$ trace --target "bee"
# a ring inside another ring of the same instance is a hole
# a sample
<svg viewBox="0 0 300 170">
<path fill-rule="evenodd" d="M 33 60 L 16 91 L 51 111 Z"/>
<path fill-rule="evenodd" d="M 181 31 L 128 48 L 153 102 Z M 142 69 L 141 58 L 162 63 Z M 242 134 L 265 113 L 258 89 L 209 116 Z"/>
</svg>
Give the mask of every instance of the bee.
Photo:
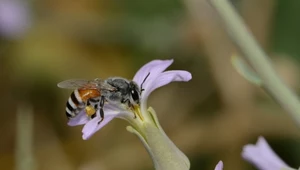
<svg viewBox="0 0 300 170">
<path fill-rule="evenodd" d="M 71 94 L 66 104 L 66 115 L 68 118 L 72 118 L 79 114 L 84 108 L 86 113 L 86 114 L 92 118 L 96 117 L 96 111 L 100 108 L 100 113 L 101 119 L 98 123 L 104 120 L 104 114 L 103 107 L 106 102 L 113 104 L 124 104 L 131 108 L 135 106 L 140 104 L 141 95 L 143 90 L 142 86 L 145 81 L 150 73 L 145 77 L 140 87 L 134 81 L 130 80 L 120 77 L 112 77 L 105 80 L 99 79 L 98 78 L 93 80 L 76 79 L 66 80 L 58 83 L 58 87 L 63 88 L 71 89 L 75 89 Z"/>
</svg>

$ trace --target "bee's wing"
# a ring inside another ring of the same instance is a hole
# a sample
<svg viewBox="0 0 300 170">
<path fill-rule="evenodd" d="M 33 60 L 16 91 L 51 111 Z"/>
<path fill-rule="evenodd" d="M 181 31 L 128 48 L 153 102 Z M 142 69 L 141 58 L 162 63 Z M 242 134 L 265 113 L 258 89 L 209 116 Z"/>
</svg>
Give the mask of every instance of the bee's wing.
<svg viewBox="0 0 300 170">
<path fill-rule="evenodd" d="M 109 84 L 105 83 L 101 84 L 100 85 L 100 89 L 111 91 L 113 91 L 117 90 L 117 89 Z"/>
<path fill-rule="evenodd" d="M 98 78 L 93 81 L 97 84 L 98 88 L 99 88 L 103 90 L 115 91 L 116 89 L 116 88 L 107 83 L 106 80 L 100 79 Z"/>
<path fill-rule="evenodd" d="M 70 80 L 66 80 L 59 83 L 57 85 L 59 88 L 74 89 L 86 87 L 91 88 L 96 88 L 97 85 L 95 81 L 93 80 L 77 79 L 68 79 Z"/>
</svg>

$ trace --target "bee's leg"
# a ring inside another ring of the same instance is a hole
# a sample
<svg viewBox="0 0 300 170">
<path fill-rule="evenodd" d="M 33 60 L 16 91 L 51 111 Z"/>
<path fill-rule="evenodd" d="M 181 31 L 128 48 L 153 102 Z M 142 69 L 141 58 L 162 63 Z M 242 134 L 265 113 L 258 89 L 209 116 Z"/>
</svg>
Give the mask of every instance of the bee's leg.
<svg viewBox="0 0 300 170">
<path fill-rule="evenodd" d="M 103 108 L 105 100 L 104 96 L 101 96 L 100 101 L 100 114 L 101 120 L 97 123 L 100 124 L 104 119 L 104 112 Z"/>
<path fill-rule="evenodd" d="M 124 100 L 124 98 L 121 102 L 121 103 L 126 104 L 129 106 L 127 107 L 133 108 L 133 106 L 130 101 L 129 99 Z"/>
<path fill-rule="evenodd" d="M 99 108 L 99 104 L 95 104 L 94 107 L 95 110 L 97 111 Z M 92 118 L 96 117 L 96 112 L 90 117 Z M 99 102 L 99 101 L 98 100 L 98 102 Z"/>
<path fill-rule="evenodd" d="M 96 112 L 99 108 L 99 104 L 100 100 L 99 99 L 95 99 L 91 98 L 92 99 L 88 99 L 92 102 L 93 102 L 94 110 L 95 108 L 95 113 L 92 115 L 91 116 L 92 119 L 96 117 Z"/>
<path fill-rule="evenodd" d="M 120 101 L 123 103 L 127 103 L 128 107 L 131 107 L 129 108 L 133 109 L 133 105 L 131 104 L 129 99 L 124 100 Z M 134 114 L 134 120 L 136 118 L 136 114 Z"/>
<path fill-rule="evenodd" d="M 91 114 L 91 119 L 92 119 L 96 117 L 96 113 L 95 112 L 92 116 Z"/>
<path fill-rule="evenodd" d="M 95 113 L 91 114 L 90 111 L 90 110 L 92 107 L 91 108 L 92 103 L 91 105 L 91 101 L 89 98 L 86 103 L 85 110 L 86 111 L 86 115 L 90 117 L 92 119 L 97 115 Z"/>
</svg>

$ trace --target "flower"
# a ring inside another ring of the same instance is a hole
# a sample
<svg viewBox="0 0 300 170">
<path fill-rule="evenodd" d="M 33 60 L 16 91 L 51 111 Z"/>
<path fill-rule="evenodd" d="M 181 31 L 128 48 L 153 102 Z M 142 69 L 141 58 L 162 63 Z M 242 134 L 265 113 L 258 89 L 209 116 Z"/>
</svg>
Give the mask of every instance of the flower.
<svg viewBox="0 0 300 170">
<path fill-rule="evenodd" d="M 215 168 L 215 170 L 223 170 L 223 162 L 221 161 L 219 161 Z"/>
<path fill-rule="evenodd" d="M 24 1 L 20 0 L 0 0 L 0 33 L 1 35 L 10 39 L 18 38 L 23 35 L 24 32 L 29 28 L 30 24 L 30 17 L 28 7 L 26 3 Z"/>
<path fill-rule="evenodd" d="M 255 165 L 258 169 L 263 170 L 274 170 L 291 169 L 284 161 L 280 159 L 268 144 L 264 138 L 260 137 L 255 145 L 249 144 L 245 146 L 244 147 L 242 153 L 242 157 L 246 160 Z"/>
<path fill-rule="evenodd" d="M 124 119 L 131 123 L 135 127 L 140 125 L 145 121 L 150 121 L 151 117 L 148 113 L 147 108 L 147 100 L 151 92 L 160 87 L 168 84 L 175 81 L 189 81 L 192 77 L 190 73 L 186 71 L 179 70 L 165 71 L 173 62 L 173 60 L 154 60 L 141 67 L 138 71 L 134 76 L 133 80 L 140 88 L 142 84 L 143 90 L 140 97 L 140 107 L 135 108 L 135 110 L 128 109 L 128 108 L 121 105 L 107 103 L 104 106 L 105 119 L 99 124 L 100 117 L 99 110 L 97 110 L 95 118 L 91 119 L 85 114 L 85 111 L 83 111 L 76 116 L 76 117 L 69 120 L 68 125 L 73 126 L 85 124 L 82 131 L 84 140 L 90 138 L 93 134 L 99 130 L 113 119 L 118 118 Z M 138 115 L 135 119 L 134 115 Z"/>
</svg>

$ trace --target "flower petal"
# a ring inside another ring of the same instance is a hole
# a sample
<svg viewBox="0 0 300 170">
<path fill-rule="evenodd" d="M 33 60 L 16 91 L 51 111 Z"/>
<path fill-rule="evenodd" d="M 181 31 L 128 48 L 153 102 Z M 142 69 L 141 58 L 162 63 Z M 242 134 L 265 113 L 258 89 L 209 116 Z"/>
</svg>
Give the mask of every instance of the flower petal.
<svg viewBox="0 0 300 170">
<path fill-rule="evenodd" d="M 24 34 L 28 29 L 30 25 L 30 16 L 28 6 L 25 1 L 17 0 L 0 0 L 0 34 L 7 38 L 12 39 L 18 38 Z"/>
<path fill-rule="evenodd" d="M 223 162 L 221 161 L 219 161 L 215 168 L 215 170 L 223 170 Z"/>
<path fill-rule="evenodd" d="M 88 116 L 87 116 L 85 111 L 83 111 L 85 110 L 81 111 L 78 115 L 73 118 L 70 118 L 68 122 L 68 125 L 71 126 L 75 126 L 84 124 L 88 122 L 89 120 Z"/>
<path fill-rule="evenodd" d="M 86 140 L 92 136 L 93 134 L 99 130 L 114 118 L 117 117 L 121 117 L 119 116 L 125 114 L 129 114 L 132 112 L 127 112 L 124 108 L 119 105 L 117 105 L 106 103 L 108 104 L 104 105 L 104 110 L 105 116 L 102 122 L 99 124 L 97 123 L 101 120 L 100 115 L 100 110 L 97 110 L 96 115 L 96 117 L 86 123 L 82 131 L 83 135 L 83 139 Z"/>
<path fill-rule="evenodd" d="M 186 71 L 178 70 L 175 70 L 171 71 L 167 71 L 162 73 L 157 77 L 156 78 L 152 83 L 147 83 L 149 84 L 145 85 L 145 90 L 142 94 L 142 102 L 140 103 L 146 103 L 144 102 L 148 99 L 147 98 L 151 92 L 160 87 L 175 81 L 188 81 L 192 78 L 191 73 L 190 73 Z"/>
<path fill-rule="evenodd" d="M 144 84 L 145 86 L 152 78 L 156 77 L 168 67 L 173 63 L 173 59 L 169 60 L 154 60 L 146 64 L 138 70 L 133 79 L 138 85 L 141 85 L 143 81 L 149 73 L 151 73 L 150 74 Z"/>
<path fill-rule="evenodd" d="M 98 109 L 97 114 L 97 116 L 85 124 L 85 125 L 82 131 L 83 134 L 82 138 L 85 140 L 89 139 L 93 134 L 99 130 L 108 123 L 114 118 L 118 115 L 117 114 L 110 112 L 105 111 L 105 116 L 102 122 L 99 125 L 98 123 L 100 120 L 101 119 L 99 114 L 100 114 Z"/>
<path fill-rule="evenodd" d="M 259 137 L 257 144 L 257 145 L 260 149 L 264 151 L 263 154 L 264 157 L 269 158 L 269 159 L 274 161 L 274 164 L 275 162 L 277 166 L 288 167 L 288 165 L 282 160 L 278 157 L 278 156 L 272 149 L 268 144 L 266 140 L 262 137 Z"/>
<path fill-rule="evenodd" d="M 253 164 L 258 168 L 262 170 L 266 170 L 270 169 L 275 170 L 279 170 L 283 168 L 289 168 L 289 166 L 279 158 L 276 154 L 271 148 L 263 137 L 259 137 L 258 142 L 257 141 L 256 145 L 252 145 L 252 144 L 244 146 L 242 154 L 242 157 L 246 160 Z"/>
</svg>

